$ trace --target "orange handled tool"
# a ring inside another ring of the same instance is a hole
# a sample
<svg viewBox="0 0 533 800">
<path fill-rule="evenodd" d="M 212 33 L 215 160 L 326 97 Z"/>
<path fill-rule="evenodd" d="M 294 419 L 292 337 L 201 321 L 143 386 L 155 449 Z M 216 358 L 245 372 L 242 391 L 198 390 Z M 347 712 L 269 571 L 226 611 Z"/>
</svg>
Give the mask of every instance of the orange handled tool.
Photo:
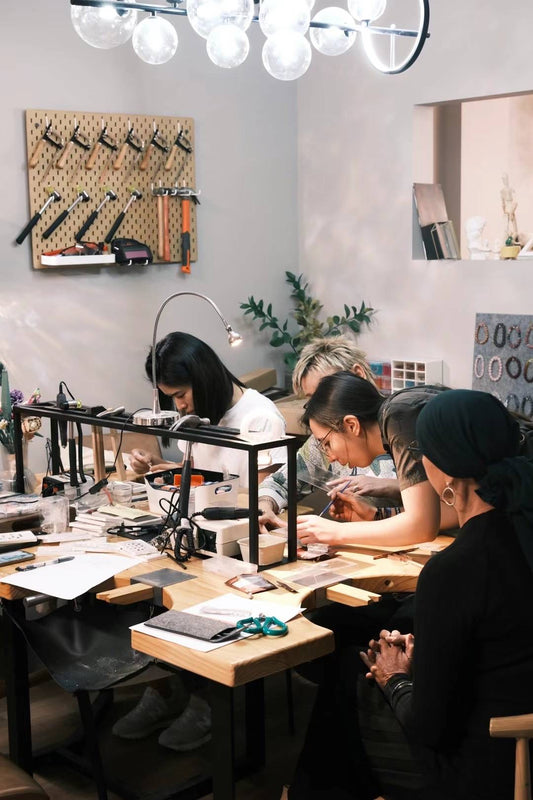
<svg viewBox="0 0 533 800">
<path fill-rule="evenodd" d="M 182 196 L 181 201 L 181 271 L 185 273 L 190 273 L 190 217 L 190 196 Z"/>
</svg>

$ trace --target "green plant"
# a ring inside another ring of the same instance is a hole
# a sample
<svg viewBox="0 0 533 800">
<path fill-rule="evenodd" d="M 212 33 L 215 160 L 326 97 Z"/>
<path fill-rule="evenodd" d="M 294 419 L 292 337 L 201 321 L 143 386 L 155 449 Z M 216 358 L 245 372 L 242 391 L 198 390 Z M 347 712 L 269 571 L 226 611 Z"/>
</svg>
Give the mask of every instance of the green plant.
<svg viewBox="0 0 533 800">
<path fill-rule="evenodd" d="M 305 282 L 302 273 L 298 276 L 286 270 L 286 282 L 293 288 L 290 295 L 295 307 L 291 315 L 298 327 L 294 333 L 289 330 L 289 318 L 282 322 L 274 315 L 271 302 L 266 306 L 262 299 L 256 301 L 251 295 L 247 302 L 241 303 L 240 307 L 246 315 L 251 314 L 254 320 L 260 322 L 259 331 L 268 328 L 273 330 L 269 344 L 276 348 L 285 346 L 288 348 L 283 357 L 285 363 L 290 369 L 294 368 L 304 346 L 316 337 L 330 337 L 339 335 L 347 328 L 357 335 L 363 325 L 370 325 L 375 310 L 362 301 L 360 309 L 355 306 L 344 305 L 344 314 L 328 316 L 325 321 L 319 318 L 323 305 L 308 292 L 309 283 Z"/>
</svg>

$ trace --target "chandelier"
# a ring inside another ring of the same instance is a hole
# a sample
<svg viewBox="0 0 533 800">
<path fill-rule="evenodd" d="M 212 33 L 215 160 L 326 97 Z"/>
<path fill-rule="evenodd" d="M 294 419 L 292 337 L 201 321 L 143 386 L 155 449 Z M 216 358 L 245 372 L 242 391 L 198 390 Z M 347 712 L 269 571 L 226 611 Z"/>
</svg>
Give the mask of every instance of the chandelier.
<svg viewBox="0 0 533 800">
<path fill-rule="evenodd" d="M 250 52 L 247 30 L 253 22 L 258 23 L 266 38 L 262 50 L 263 64 L 270 75 L 280 80 L 293 80 L 302 76 L 308 69 L 312 59 L 312 48 L 327 56 L 341 55 L 349 50 L 358 37 L 370 62 L 377 70 L 387 74 L 397 74 L 405 71 L 416 61 L 429 35 L 429 0 L 347 0 L 347 8 L 329 6 L 312 15 L 315 0 L 196 0 L 167 0 L 167 6 L 132 0 L 70 0 L 72 22 L 77 33 L 87 43 L 98 48 L 108 49 L 131 41 L 136 54 L 146 63 L 155 65 L 167 63 L 174 55 L 178 46 L 178 33 L 167 17 L 177 16 L 186 17 L 196 33 L 206 40 L 207 53 L 212 62 L 221 68 L 234 68 L 243 63 Z M 398 26 L 398 15 L 403 22 Z"/>
</svg>

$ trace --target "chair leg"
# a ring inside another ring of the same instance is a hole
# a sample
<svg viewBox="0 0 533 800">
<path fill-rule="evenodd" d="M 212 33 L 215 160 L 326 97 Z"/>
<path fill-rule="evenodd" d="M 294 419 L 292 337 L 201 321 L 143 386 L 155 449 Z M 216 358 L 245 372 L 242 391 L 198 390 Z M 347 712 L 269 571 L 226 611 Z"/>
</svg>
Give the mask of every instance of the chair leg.
<svg viewBox="0 0 533 800">
<path fill-rule="evenodd" d="M 97 790 L 98 800 L 108 800 L 107 789 L 102 761 L 98 744 L 97 730 L 92 706 L 89 693 L 88 691 L 75 692 L 79 708 L 86 743 L 87 753 L 92 765 L 93 775 Z"/>
<path fill-rule="evenodd" d="M 290 735 L 294 735 L 295 731 L 294 714 L 293 688 L 292 683 L 292 672 L 290 667 L 285 672 L 287 702 L 288 724 L 288 728 Z"/>
<path fill-rule="evenodd" d="M 514 796 L 515 800 L 531 800 L 530 770 L 529 753 L 529 742 L 527 738 L 516 738 L 515 778 L 515 791 Z"/>
</svg>

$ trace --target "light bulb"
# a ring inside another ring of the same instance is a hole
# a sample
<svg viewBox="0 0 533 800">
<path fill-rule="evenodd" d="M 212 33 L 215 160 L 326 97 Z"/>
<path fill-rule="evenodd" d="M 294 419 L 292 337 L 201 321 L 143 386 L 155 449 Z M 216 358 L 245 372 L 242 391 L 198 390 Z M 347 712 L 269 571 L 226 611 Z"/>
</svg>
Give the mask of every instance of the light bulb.
<svg viewBox="0 0 533 800">
<path fill-rule="evenodd" d="M 315 4 L 315 0 L 306 0 L 306 2 L 310 11 L 312 10 Z"/>
<path fill-rule="evenodd" d="M 259 22 L 262 32 L 268 37 L 282 30 L 291 31 L 301 34 L 305 34 L 309 27 L 310 17 L 310 8 L 306 0 L 275 0 L 264 0 L 261 4 L 259 15 Z"/>
<path fill-rule="evenodd" d="M 323 54 L 331 56 L 339 55 L 345 52 L 354 44 L 356 36 L 356 31 L 346 32 L 339 28 L 317 28 L 311 27 L 310 32 L 310 38 L 313 45 L 317 50 Z M 316 22 L 353 28 L 353 19 L 347 10 L 337 7 L 327 7 L 318 12 L 312 20 Z"/>
<path fill-rule="evenodd" d="M 312 56 L 311 46 L 303 35 L 292 31 L 279 31 L 268 38 L 263 46 L 262 57 L 265 68 L 274 78 L 281 80 L 293 80 L 302 76 L 307 70 L 310 64 Z"/>
<path fill-rule="evenodd" d="M 155 65 L 167 63 L 176 52 L 178 44 L 178 36 L 174 27 L 169 21 L 158 16 L 149 16 L 140 22 L 135 28 L 132 39 L 133 49 L 142 60 L 149 64 Z"/>
<path fill-rule="evenodd" d="M 358 21 L 363 21 L 370 22 L 375 20 L 384 13 L 386 6 L 386 0 L 348 0 L 348 9 L 351 15 Z"/>
<path fill-rule="evenodd" d="M 99 49 L 109 49 L 125 43 L 131 37 L 137 21 L 137 11 L 130 9 L 116 9 L 112 7 L 113 0 L 109 5 L 97 8 L 77 6 L 71 6 L 71 18 L 75 32 L 88 44 Z"/>
<path fill-rule="evenodd" d="M 254 5 L 253 0 L 187 0 L 187 13 L 189 21 L 195 32 L 206 39 L 213 29 L 225 22 L 233 24 L 243 30 L 247 29 L 252 22 L 254 11 Z"/>
<path fill-rule="evenodd" d="M 225 23 L 213 29 L 207 38 L 207 52 L 209 57 L 214 64 L 223 68 L 233 68 L 243 63 L 247 57 L 249 52 L 249 42 L 246 33 L 234 24 Z"/>
</svg>

